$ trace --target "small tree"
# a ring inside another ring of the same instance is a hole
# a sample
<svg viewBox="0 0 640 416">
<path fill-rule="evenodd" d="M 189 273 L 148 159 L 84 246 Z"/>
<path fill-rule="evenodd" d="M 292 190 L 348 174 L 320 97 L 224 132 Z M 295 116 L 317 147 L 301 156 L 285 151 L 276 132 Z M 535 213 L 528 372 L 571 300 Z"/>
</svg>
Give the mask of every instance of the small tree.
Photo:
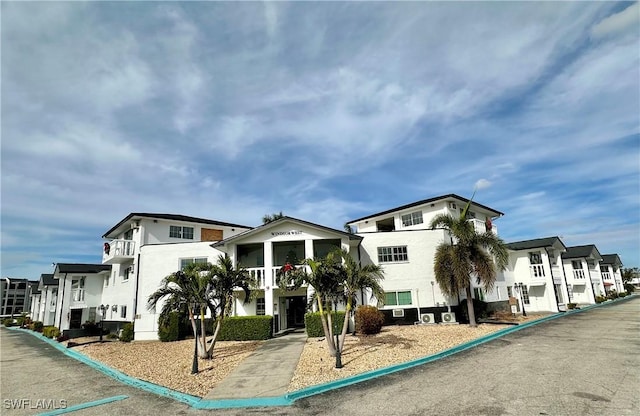
<svg viewBox="0 0 640 416">
<path fill-rule="evenodd" d="M 283 213 L 281 210 L 279 213 L 267 214 L 264 215 L 262 219 L 263 224 L 266 224 L 274 221 L 284 217 Z"/>
<path fill-rule="evenodd" d="M 625 291 L 630 292 L 634 292 L 635 288 L 631 281 L 634 279 L 640 278 L 640 268 L 635 267 L 633 268 L 623 268 L 621 271 L 621 275 Z"/>
</svg>

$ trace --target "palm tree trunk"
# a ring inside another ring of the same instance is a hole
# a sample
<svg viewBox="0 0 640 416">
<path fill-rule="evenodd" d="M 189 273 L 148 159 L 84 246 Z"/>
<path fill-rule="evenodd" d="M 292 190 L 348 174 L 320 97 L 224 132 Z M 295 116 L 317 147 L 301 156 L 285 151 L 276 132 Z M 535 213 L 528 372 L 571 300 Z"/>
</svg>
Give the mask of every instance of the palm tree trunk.
<svg viewBox="0 0 640 416">
<path fill-rule="evenodd" d="M 216 327 L 211 340 L 211 344 L 209 346 L 207 351 L 209 355 L 210 358 L 212 358 L 213 350 L 221 327 L 222 319 L 223 318 L 218 318 L 220 319 L 217 319 Z"/>
<path fill-rule="evenodd" d="M 336 348 L 335 344 L 331 335 L 330 327 L 329 325 L 331 324 L 330 317 L 325 317 L 324 309 L 322 305 L 322 300 L 320 296 L 316 296 L 318 304 L 318 308 L 320 313 L 320 317 L 323 328 L 323 331 L 328 344 L 329 353 L 332 357 L 336 355 Z"/>
<path fill-rule="evenodd" d="M 207 349 L 206 336 L 205 315 L 204 308 L 202 308 L 200 314 L 200 324 L 201 340 L 201 344 L 203 347 L 203 351 L 202 358 L 211 358 L 211 351 Z"/>
<path fill-rule="evenodd" d="M 204 344 L 202 338 L 199 338 L 197 334 L 197 326 L 193 312 L 189 309 L 189 318 L 191 323 L 193 334 L 195 339 L 197 339 L 197 346 L 198 356 L 201 358 L 207 358 L 207 354 L 205 350 L 205 345 L 207 344 Z"/>
<path fill-rule="evenodd" d="M 348 300 L 346 305 L 345 308 L 345 314 L 340 340 L 339 346 L 338 350 L 342 352 L 344 350 L 344 346 L 346 335 L 348 328 L 350 313 L 352 307 L 351 304 L 351 300 Z"/>
<path fill-rule="evenodd" d="M 467 300 L 466 298 L 469 318 L 469 326 L 473 327 L 477 327 L 477 323 L 476 322 L 474 309 L 473 300 L 471 292 L 471 286 L 467 285 L 466 289 L 466 294 Z"/>
</svg>

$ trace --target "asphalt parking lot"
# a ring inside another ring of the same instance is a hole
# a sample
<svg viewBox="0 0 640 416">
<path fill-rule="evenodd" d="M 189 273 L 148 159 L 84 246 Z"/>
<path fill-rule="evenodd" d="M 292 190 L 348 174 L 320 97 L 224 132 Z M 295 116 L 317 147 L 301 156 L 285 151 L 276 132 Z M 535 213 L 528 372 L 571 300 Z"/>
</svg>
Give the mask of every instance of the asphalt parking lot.
<svg viewBox="0 0 640 416">
<path fill-rule="evenodd" d="M 252 414 L 293 415 L 371 415 L 375 414 L 416 415 L 632 415 L 640 414 L 640 296 L 630 300 L 570 315 L 513 333 L 475 348 L 435 362 L 320 395 L 302 399 L 287 407 L 218 410 L 195 410 L 185 404 L 122 384 L 89 367 L 70 358 L 31 335 L 2 328 L 0 332 L 2 415 L 31 415 L 52 411 L 52 407 L 94 405 L 71 413 L 75 415 L 106 415 L 193 414 L 212 413 L 218 415 Z"/>
</svg>

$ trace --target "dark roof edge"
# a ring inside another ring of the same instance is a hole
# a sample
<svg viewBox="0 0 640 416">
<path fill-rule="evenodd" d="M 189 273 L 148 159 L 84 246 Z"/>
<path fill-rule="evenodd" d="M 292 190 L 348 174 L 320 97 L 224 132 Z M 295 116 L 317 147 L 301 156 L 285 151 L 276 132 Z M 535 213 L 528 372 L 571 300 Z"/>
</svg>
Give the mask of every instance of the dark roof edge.
<svg viewBox="0 0 640 416">
<path fill-rule="evenodd" d="M 181 221 L 224 226 L 252 229 L 252 227 L 242 225 L 207 219 L 176 214 L 143 213 L 131 213 L 106 232 L 101 238 L 105 238 L 114 231 L 132 218 L 136 216 L 148 218 L 155 218 L 169 220 Z"/>
<path fill-rule="evenodd" d="M 527 240 L 523 240 L 519 241 L 506 243 L 507 247 L 512 250 L 520 250 L 530 248 L 540 248 L 552 246 L 556 241 L 560 242 L 566 251 L 566 246 L 558 236 L 552 236 L 550 237 L 546 237 Z M 509 246 L 515 246 L 518 245 L 522 245 L 526 247 L 520 248 L 512 248 Z M 529 242 L 531 244 L 525 244 Z"/>
<path fill-rule="evenodd" d="M 433 202 L 449 198 L 454 198 L 462 201 L 467 204 L 469 200 L 456 194 L 448 194 L 440 196 L 422 200 L 390 209 L 381 212 L 368 215 L 364 217 L 353 220 L 347 222 L 347 224 L 352 224 L 366 219 L 383 215 L 393 212 L 398 211 Z M 505 214 L 492 208 L 485 205 L 472 201 L 472 206 L 477 206 L 487 210 L 501 216 Z"/>
</svg>

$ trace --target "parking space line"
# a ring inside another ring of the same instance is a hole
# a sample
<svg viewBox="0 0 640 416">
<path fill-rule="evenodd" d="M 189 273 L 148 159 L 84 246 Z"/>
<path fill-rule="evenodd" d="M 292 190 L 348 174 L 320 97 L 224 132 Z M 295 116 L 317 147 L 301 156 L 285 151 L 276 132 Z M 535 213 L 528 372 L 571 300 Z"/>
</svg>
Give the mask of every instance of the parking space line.
<svg viewBox="0 0 640 416">
<path fill-rule="evenodd" d="M 98 406 L 109 403 L 126 399 L 130 396 L 124 395 L 119 395 L 111 397 L 90 402 L 83 403 L 62 409 L 58 409 L 51 412 L 43 413 L 37 416 L 49 416 L 60 415 L 92 407 Z"/>
</svg>

